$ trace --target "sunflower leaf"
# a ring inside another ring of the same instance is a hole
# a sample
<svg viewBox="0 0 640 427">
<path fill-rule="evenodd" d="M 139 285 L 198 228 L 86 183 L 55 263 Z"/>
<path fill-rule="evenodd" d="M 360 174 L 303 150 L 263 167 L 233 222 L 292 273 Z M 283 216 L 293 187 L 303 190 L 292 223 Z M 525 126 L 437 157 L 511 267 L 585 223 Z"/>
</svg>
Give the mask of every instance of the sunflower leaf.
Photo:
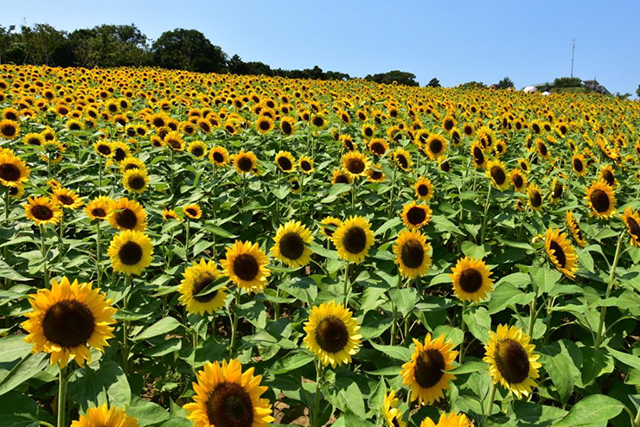
<svg viewBox="0 0 640 427">
<path fill-rule="evenodd" d="M 574 405 L 566 416 L 556 423 L 554 427 L 578 427 L 585 426 L 603 425 L 609 420 L 613 419 L 623 410 L 624 406 L 621 402 L 611 397 L 599 394 L 595 394 L 586 397 Z"/>
</svg>

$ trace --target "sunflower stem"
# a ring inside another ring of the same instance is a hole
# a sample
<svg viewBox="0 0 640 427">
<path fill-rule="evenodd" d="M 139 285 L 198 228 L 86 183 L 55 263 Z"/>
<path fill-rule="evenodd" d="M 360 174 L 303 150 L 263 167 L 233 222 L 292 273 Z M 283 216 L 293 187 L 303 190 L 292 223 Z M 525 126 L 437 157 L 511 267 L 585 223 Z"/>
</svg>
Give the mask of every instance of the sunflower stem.
<svg viewBox="0 0 640 427">
<path fill-rule="evenodd" d="M 316 367 L 316 389 L 314 399 L 314 403 L 312 423 L 313 427 L 320 427 L 319 413 L 320 405 L 320 395 L 321 383 L 323 376 L 323 369 L 320 361 L 316 359 L 315 363 Z"/>
<path fill-rule="evenodd" d="M 57 427 L 65 427 L 66 397 L 67 378 L 66 371 L 66 367 L 59 367 L 59 390 L 58 397 L 57 420 Z"/>
<path fill-rule="evenodd" d="M 390 346 L 393 346 L 394 344 L 395 337 L 396 331 L 397 308 L 391 299 L 392 311 L 393 320 L 392 322 L 390 334 Z"/>
<path fill-rule="evenodd" d="M 43 269 L 45 286 L 49 286 L 49 273 L 47 259 L 47 250 L 45 240 L 45 226 L 42 224 L 40 224 L 40 229 L 41 247 L 40 247 L 43 259 Z"/>
<path fill-rule="evenodd" d="M 637 412 L 637 414 L 633 422 L 634 427 L 636 427 L 640 426 L 640 408 Z"/>
<path fill-rule="evenodd" d="M 189 255 L 188 251 L 189 247 L 190 231 L 190 221 L 189 217 L 187 217 L 186 224 L 185 229 L 186 227 L 185 248 L 184 246 L 185 251 L 185 255 L 189 260 Z"/>
<path fill-rule="evenodd" d="M 347 263 L 344 270 L 344 281 L 343 287 L 344 299 L 344 303 L 345 309 L 348 305 L 349 301 L 349 271 L 350 265 L 351 264 Z"/>
<path fill-rule="evenodd" d="M 535 294 L 530 304 L 530 315 L 528 331 L 528 335 L 530 339 L 533 339 L 533 333 L 536 319 L 537 315 L 536 311 L 537 297 L 537 288 Z"/>
<path fill-rule="evenodd" d="M 485 413 L 483 417 L 482 426 L 485 427 L 487 424 L 488 417 L 491 415 L 492 410 L 496 392 L 497 387 L 496 383 L 492 382 L 488 402 Z"/>
<path fill-rule="evenodd" d="M 236 286 L 236 290 L 234 294 L 234 299 L 230 307 L 230 318 L 232 327 L 231 334 L 231 338 L 229 350 L 230 355 L 233 357 L 235 344 L 238 321 L 239 316 L 235 312 L 235 308 L 239 305 L 240 299 L 240 288 Z"/>
<path fill-rule="evenodd" d="M 174 195 L 174 190 L 173 192 L 174 184 L 174 172 L 173 168 L 174 160 L 174 155 L 173 150 L 170 146 L 169 148 L 170 158 L 170 163 L 169 167 L 170 171 L 170 186 L 169 191 L 172 196 L 172 201 L 171 206 L 173 209 L 174 205 L 174 201 L 173 203 Z"/>
<path fill-rule="evenodd" d="M 8 186 L 5 190 L 4 209 L 4 221 L 6 226 L 9 227 L 9 211 L 10 193 L 10 189 Z M 3 253 L 4 260 L 8 265 L 8 246 L 4 246 Z M 9 289 L 10 282 L 9 278 L 5 278 L 5 288 Z"/>
<path fill-rule="evenodd" d="M 618 240 L 616 250 L 614 257 L 613 263 L 610 270 L 609 281 L 606 291 L 605 296 L 605 301 L 609 298 L 615 282 L 615 273 L 621 253 L 621 250 L 623 238 L 626 233 L 624 229 L 620 234 Z M 607 306 L 602 306 L 600 316 L 597 332 L 596 338 L 594 346 L 595 351 L 598 351 L 603 339 L 603 328 L 607 310 Z"/>
<path fill-rule="evenodd" d="M 97 280 L 98 288 L 102 287 L 101 286 L 101 220 L 97 220 L 97 244 L 96 253 L 97 275 Z"/>
<path fill-rule="evenodd" d="M 459 363 L 461 364 L 463 363 L 464 351 L 464 337 L 466 330 L 466 324 L 464 320 L 464 314 L 466 310 L 467 305 L 467 301 L 463 299 L 462 304 L 462 306 L 460 322 L 460 328 L 462 332 L 463 336 L 463 338 L 460 345 L 459 358 Z"/>
<path fill-rule="evenodd" d="M 389 208 L 389 215 L 393 214 L 395 194 L 395 183 L 397 167 L 396 165 L 392 165 L 392 170 L 393 170 L 391 182 L 391 190 Z"/>
<path fill-rule="evenodd" d="M 481 246 L 484 243 L 486 234 L 486 230 L 488 221 L 488 212 L 490 204 L 492 189 L 492 187 L 490 182 L 488 179 L 488 190 L 487 197 L 485 202 L 483 220 L 481 231 L 481 238 L 480 242 Z"/>
<path fill-rule="evenodd" d="M 129 320 L 123 320 L 123 341 L 122 345 L 123 367 L 123 371 L 126 375 L 128 372 L 128 359 L 129 355 L 128 338 Z M 123 311 L 126 311 L 128 304 L 132 291 L 130 288 L 131 281 L 131 277 L 128 273 L 125 276 L 125 295 L 123 301 Z"/>
<path fill-rule="evenodd" d="M 101 186 L 102 180 L 103 164 L 103 160 L 102 155 L 99 155 L 99 173 L 97 191 L 98 189 L 98 196 L 101 196 Z"/>
</svg>

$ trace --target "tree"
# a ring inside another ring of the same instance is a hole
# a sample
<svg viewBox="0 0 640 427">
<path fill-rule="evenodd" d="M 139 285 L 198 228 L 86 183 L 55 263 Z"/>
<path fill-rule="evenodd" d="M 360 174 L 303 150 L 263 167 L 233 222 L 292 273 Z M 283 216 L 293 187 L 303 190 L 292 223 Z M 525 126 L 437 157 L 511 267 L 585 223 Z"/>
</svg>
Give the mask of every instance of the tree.
<svg viewBox="0 0 640 427">
<path fill-rule="evenodd" d="M 228 71 L 233 74 L 243 75 L 248 74 L 248 67 L 246 63 L 238 56 L 240 55 L 235 54 L 228 60 L 227 65 Z"/>
<path fill-rule="evenodd" d="M 554 81 L 553 86 L 557 88 L 574 87 L 579 87 L 582 85 L 582 81 L 580 78 L 574 77 L 562 77 L 560 78 L 556 78 Z"/>
<path fill-rule="evenodd" d="M 196 30 L 176 29 L 174 30 L 165 32 L 154 42 L 152 47 L 154 62 L 158 65 L 165 68 L 202 72 L 223 72 L 226 68 L 227 57 L 220 47 L 214 45 L 200 32 Z"/>
<path fill-rule="evenodd" d="M 419 86 L 419 83 L 415 80 L 416 78 L 415 74 L 398 70 L 395 70 L 384 73 L 380 73 L 372 75 L 367 75 L 364 80 L 372 81 L 377 83 L 390 84 L 396 84 L 410 86 Z"/>
<path fill-rule="evenodd" d="M 497 87 L 500 89 L 507 89 L 514 88 L 515 86 L 513 82 L 509 77 L 506 77 L 504 78 L 498 82 Z"/>
<path fill-rule="evenodd" d="M 477 89 L 486 88 L 486 85 L 481 82 L 472 81 L 459 85 L 460 90 L 461 89 Z"/>
<path fill-rule="evenodd" d="M 441 85 L 438 79 L 434 77 L 434 78 L 431 79 L 427 85 L 429 87 L 438 88 L 436 87 L 441 87 Z"/>
<path fill-rule="evenodd" d="M 640 98 L 640 85 L 638 85 L 638 87 L 636 91 L 637 96 Z"/>
</svg>

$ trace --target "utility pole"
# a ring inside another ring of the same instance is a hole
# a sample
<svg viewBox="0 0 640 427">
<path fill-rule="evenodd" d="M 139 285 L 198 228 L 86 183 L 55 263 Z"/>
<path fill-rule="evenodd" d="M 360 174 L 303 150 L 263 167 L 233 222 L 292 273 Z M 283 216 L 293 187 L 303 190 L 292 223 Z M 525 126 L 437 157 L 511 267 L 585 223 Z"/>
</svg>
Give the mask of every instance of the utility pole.
<svg viewBox="0 0 640 427">
<path fill-rule="evenodd" d="M 572 44 L 572 51 L 571 68 L 571 77 L 573 78 L 574 59 L 575 53 L 575 39 L 574 37 Z"/>
</svg>

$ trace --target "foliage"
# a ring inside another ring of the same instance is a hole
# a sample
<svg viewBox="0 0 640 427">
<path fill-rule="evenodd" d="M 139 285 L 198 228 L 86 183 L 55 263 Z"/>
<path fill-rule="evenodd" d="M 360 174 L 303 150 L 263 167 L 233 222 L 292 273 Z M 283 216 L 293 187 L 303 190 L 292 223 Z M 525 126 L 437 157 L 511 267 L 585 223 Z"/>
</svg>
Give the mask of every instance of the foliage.
<svg viewBox="0 0 640 427">
<path fill-rule="evenodd" d="M 509 77 L 506 77 L 504 78 L 498 82 L 497 87 L 500 89 L 510 89 L 515 87 L 514 83 L 513 82 Z"/>
<path fill-rule="evenodd" d="M 458 86 L 461 89 L 470 90 L 477 89 L 486 88 L 486 85 L 481 82 L 472 81 L 470 82 L 464 83 Z"/>
<path fill-rule="evenodd" d="M 580 87 L 582 83 L 581 79 L 577 77 L 562 77 L 554 79 L 553 86 L 557 88 L 574 87 Z"/>
<path fill-rule="evenodd" d="M 427 85 L 427 86 L 432 87 L 441 87 L 440 83 L 438 79 L 434 77 L 434 78 L 431 79 Z"/>
<path fill-rule="evenodd" d="M 372 75 L 368 75 L 363 79 L 377 83 L 388 84 L 395 84 L 409 86 L 419 86 L 419 83 L 415 80 L 416 76 L 413 73 L 395 70 L 384 73 L 380 73 Z"/>
</svg>

